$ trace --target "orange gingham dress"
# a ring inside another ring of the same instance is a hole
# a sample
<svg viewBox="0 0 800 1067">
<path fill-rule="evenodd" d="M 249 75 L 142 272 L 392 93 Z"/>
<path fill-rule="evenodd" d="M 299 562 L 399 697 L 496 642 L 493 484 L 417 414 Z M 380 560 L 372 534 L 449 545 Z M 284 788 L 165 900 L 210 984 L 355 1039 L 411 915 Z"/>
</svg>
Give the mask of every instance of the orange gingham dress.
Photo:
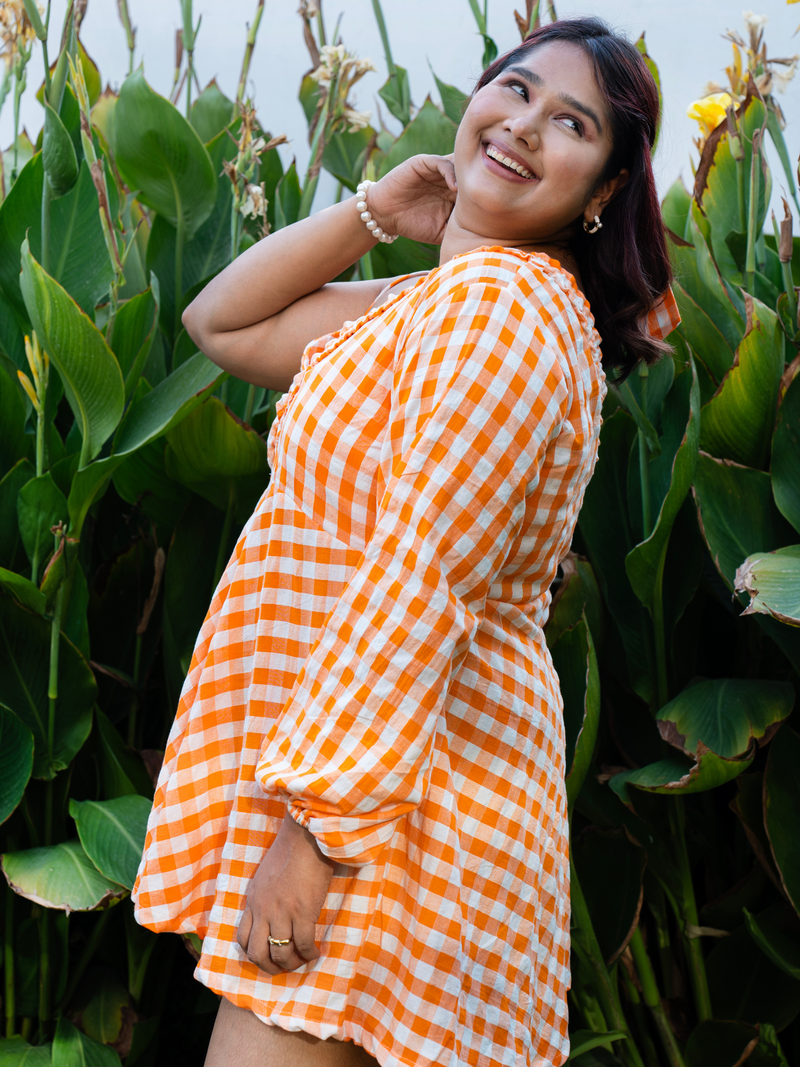
<svg viewBox="0 0 800 1067">
<path fill-rule="evenodd" d="M 359 1043 L 385 1067 L 560 1065 L 566 1060 L 569 969 L 568 835 L 561 696 L 542 630 L 557 566 L 566 553 L 596 454 L 605 384 L 592 317 L 571 276 L 543 255 L 486 247 L 455 258 L 345 328 L 310 345 L 269 435 L 272 480 L 241 535 L 201 629 L 161 771 L 134 896 L 138 921 L 156 931 L 195 932 L 203 939 L 198 980 L 271 1025 Z M 337 862 L 317 931 L 322 957 L 296 971 L 271 977 L 247 960 L 235 940 L 249 881 L 279 828 L 288 804 L 292 816 L 314 834 L 323 852 Z"/>
</svg>

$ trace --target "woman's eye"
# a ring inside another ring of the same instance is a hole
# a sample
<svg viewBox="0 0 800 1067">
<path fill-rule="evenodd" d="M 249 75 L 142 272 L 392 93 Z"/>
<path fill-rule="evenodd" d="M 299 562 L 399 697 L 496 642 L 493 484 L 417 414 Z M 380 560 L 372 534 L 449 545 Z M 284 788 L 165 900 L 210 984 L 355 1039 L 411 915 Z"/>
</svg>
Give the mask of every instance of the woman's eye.
<svg viewBox="0 0 800 1067">
<path fill-rule="evenodd" d="M 572 118 L 566 118 L 562 120 L 565 124 L 568 124 L 569 128 L 574 130 L 576 133 L 581 134 L 583 130 L 582 124 L 576 120 Z"/>
<path fill-rule="evenodd" d="M 514 81 L 514 82 L 509 83 L 509 87 L 520 96 L 527 101 L 528 96 L 526 87 L 519 82 Z"/>
</svg>

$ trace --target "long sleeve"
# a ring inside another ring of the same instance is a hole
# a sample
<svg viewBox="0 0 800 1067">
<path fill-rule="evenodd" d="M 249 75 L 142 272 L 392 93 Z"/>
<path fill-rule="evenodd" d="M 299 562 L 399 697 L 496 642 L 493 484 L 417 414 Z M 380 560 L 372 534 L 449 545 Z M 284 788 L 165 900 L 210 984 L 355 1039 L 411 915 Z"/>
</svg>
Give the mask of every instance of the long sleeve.
<svg viewBox="0 0 800 1067">
<path fill-rule="evenodd" d="M 548 445 L 558 433 L 570 400 L 565 352 L 574 339 L 553 329 L 552 318 L 535 293 L 467 260 L 443 283 L 434 300 L 420 299 L 400 338 L 382 466 L 386 476 L 375 523 L 358 565 L 328 617 L 299 674 L 290 699 L 265 740 L 255 775 L 265 792 L 286 798 L 292 816 L 315 835 L 324 854 L 354 866 L 375 861 L 398 820 L 421 803 L 426 791 L 435 736 L 451 678 L 479 626 L 487 594 L 518 533 Z"/>
</svg>

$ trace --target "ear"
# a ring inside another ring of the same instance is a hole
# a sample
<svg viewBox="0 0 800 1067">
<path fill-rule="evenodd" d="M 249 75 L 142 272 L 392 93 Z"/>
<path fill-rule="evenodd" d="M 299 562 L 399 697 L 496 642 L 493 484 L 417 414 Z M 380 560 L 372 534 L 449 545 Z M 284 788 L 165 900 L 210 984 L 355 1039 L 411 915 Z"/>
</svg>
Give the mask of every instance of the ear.
<svg viewBox="0 0 800 1067">
<path fill-rule="evenodd" d="M 588 222 L 592 222 L 595 216 L 601 216 L 604 209 L 607 205 L 626 183 L 629 176 L 629 171 L 623 168 L 616 177 L 604 181 L 598 186 L 584 211 L 584 216 Z"/>
</svg>

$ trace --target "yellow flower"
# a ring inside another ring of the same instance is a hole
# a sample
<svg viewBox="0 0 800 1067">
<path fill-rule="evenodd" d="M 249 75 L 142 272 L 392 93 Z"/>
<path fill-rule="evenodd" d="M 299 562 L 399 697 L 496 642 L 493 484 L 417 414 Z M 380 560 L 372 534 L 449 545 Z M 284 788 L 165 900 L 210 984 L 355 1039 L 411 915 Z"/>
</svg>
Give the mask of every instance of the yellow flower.
<svg viewBox="0 0 800 1067">
<path fill-rule="evenodd" d="M 41 410 L 40 403 L 30 379 L 21 370 L 17 370 L 18 377 L 22 386 L 29 398 L 38 415 Z"/>
<path fill-rule="evenodd" d="M 693 102 L 687 110 L 687 116 L 698 122 L 703 137 L 707 137 L 726 118 L 726 110 L 733 102 L 732 97 L 725 92 L 711 94 Z"/>
</svg>

